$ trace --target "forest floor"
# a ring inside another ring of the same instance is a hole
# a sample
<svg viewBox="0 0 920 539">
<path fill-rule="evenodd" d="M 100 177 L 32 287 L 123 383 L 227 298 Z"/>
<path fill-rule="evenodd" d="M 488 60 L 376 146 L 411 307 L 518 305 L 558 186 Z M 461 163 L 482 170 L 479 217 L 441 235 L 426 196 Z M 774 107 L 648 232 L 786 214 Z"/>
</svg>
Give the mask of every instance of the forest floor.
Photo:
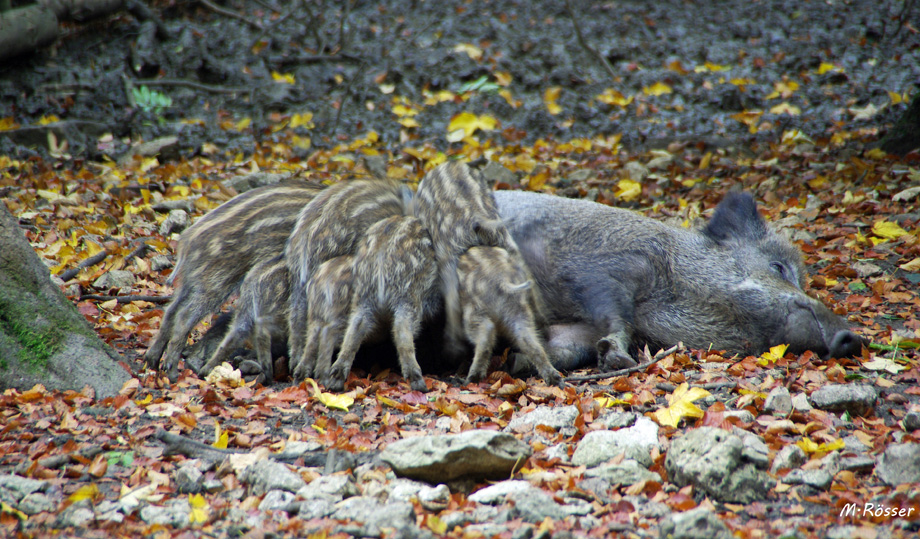
<svg viewBox="0 0 920 539">
<path fill-rule="evenodd" d="M 301 441 L 370 456 L 402 437 L 501 428 L 541 406 L 578 409 L 570 426 L 508 430 L 535 452 L 515 474 L 560 501 L 574 497 L 591 503 L 590 515 L 537 520 L 506 509 L 486 517 L 468 497 L 487 482 L 455 488 L 442 509 L 412 501 L 417 532 L 462 537 L 598 536 L 657 537 L 666 518 L 695 507 L 705 507 L 738 537 L 908 537 L 920 530 L 920 482 L 886 483 L 878 468 L 892 447 L 919 442 L 920 322 L 920 155 L 889 156 L 874 146 L 917 94 L 912 84 L 920 80 L 920 5 L 916 2 L 614 2 L 593 4 L 549 2 L 355 2 L 224 2 L 222 14 L 203 2 L 149 1 L 164 29 L 122 13 L 84 24 L 69 23 L 56 45 L 0 65 L 0 195 L 55 276 L 105 252 L 61 286 L 102 337 L 118 350 L 135 377 L 117 398 L 97 399 L 91 391 L 7 390 L 0 396 L 0 471 L 39 480 L 48 505 L 25 504 L 0 475 L 0 529 L 10 536 L 40 537 L 52 528 L 73 537 L 340 536 L 357 533 L 341 519 L 265 508 L 265 496 L 232 465 L 202 466 L 204 490 L 179 488 L 189 458 L 166 453 L 157 429 L 251 454 Z M 195 220 L 236 194 L 225 180 L 262 171 L 329 183 L 363 173 L 360 156 L 379 156 L 388 175 L 414 186 L 426 171 L 450 158 L 497 160 L 508 172 L 492 178 L 500 189 L 528 189 L 635 209 L 654 218 L 684 220 L 706 217 L 728 190 L 752 192 L 768 220 L 789 232 L 809 265 L 808 292 L 834 308 L 874 344 L 859 358 L 825 361 L 811 354 L 740 358 L 705 349 L 674 353 L 644 372 L 555 388 L 498 372 L 479 385 L 436 371 L 428 378 L 429 394 L 415 393 L 385 365 L 349 378 L 350 405 L 337 404 L 309 385 L 280 380 L 265 387 L 223 380 L 208 382 L 186 370 L 176 385 L 145 369 L 141 358 L 163 315 L 159 298 L 173 293 L 166 281 L 179 234 L 159 231 L 169 205 L 181 203 Z M 701 426 L 742 427 L 765 443 L 771 463 L 784 448 L 797 445 L 808 456 L 802 470 L 832 470 L 829 485 L 794 483 L 783 470 L 765 499 L 744 504 L 720 501 L 698 489 L 669 482 L 664 462 L 672 441 Z M 650 469 L 660 480 L 600 484 L 570 457 L 589 432 L 610 428 L 612 414 L 631 412 L 655 418 L 683 382 L 710 387 L 699 417 L 685 416 L 675 427 L 661 423 Z M 764 410 L 766 394 L 783 385 L 795 396 L 855 381 L 875 388 L 878 404 L 861 414 L 799 409 L 783 416 Z M 386 468 L 375 461 L 349 476 L 361 495 L 374 492 Z M 850 503 L 914 509 L 912 518 L 840 513 Z M 290 467 L 308 483 L 332 471 L 299 460 Z M 112 270 L 129 270 L 134 280 L 115 287 L 96 280 Z M 874 464 L 850 469 L 827 462 L 866 457 Z M 728 420 L 730 410 L 746 410 L 751 415 Z M 904 468 L 920 470 L 916 451 Z M 176 510 L 165 518 L 150 508 Z M 140 241 L 150 250 L 134 258 Z"/>
</svg>

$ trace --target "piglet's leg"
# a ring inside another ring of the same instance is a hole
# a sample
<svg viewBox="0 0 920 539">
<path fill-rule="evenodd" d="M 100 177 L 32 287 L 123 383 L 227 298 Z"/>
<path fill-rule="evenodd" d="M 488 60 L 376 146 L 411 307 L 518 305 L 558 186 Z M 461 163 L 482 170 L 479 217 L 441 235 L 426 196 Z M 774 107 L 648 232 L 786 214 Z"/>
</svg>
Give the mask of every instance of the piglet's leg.
<svg viewBox="0 0 920 539">
<path fill-rule="evenodd" d="M 412 389 L 423 393 L 428 391 L 419 365 L 416 358 L 414 338 L 420 327 L 420 321 L 416 313 L 421 309 L 407 308 L 398 308 L 394 314 L 392 331 L 398 354 L 403 377 L 408 380 Z"/>
<path fill-rule="evenodd" d="M 532 322 L 528 323 L 515 323 L 511 326 L 512 338 L 516 347 L 528 357 L 540 375 L 548 385 L 553 385 L 562 386 L 562 376 L 551 364 L 544 348 L 536 336 Z"/>
<path fill-rule="evenodd" d="M 350 371 L 357 352 L 360 346 L 374 328 L 374 315 L 372 310 L 365 306 L 360 306 L 354 309 L 350 317 L 343 341 L 337 360 L 331 367 L 328 374 L 324 378 L 324 384 L 330 391 L 343 391 L 346 377 Z"/>
<path fill-rule="evenodd" d="M 496 328 L 492 321 L 486 318 L 473 319 L 469 317 L 465 320 L 468 339 L 475 344 L 475 350 L 473 362 L 467 378 L 467 383 L 473 383 L 482 381 L 487 376 L 490 358 L 495 345 L 496 335 Z"/>
</svg>

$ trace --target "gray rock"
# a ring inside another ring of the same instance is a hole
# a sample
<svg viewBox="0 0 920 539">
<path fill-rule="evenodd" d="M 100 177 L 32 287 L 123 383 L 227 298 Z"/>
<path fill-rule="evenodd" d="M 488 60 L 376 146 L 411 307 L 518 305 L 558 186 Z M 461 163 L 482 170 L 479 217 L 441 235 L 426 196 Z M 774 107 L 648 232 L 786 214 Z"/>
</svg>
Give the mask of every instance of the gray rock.
<svg viewBox="0 0 920 539">
<path fill-rule="evenodd" d="M 820 469 L 821 469 L 827 472 L 832 476 L 837 474 L 841 469 L 841 457 L 839 452 L 835 451 L 828 454 L 820 460 Z"/>
<path fill-rule="evenodd" d="M 659 526 L 659 537 L 669 539 L 732 539 L 733 535 L 721 520 L 706 508 L 698 507 L 698 508 L 679 513 L 672 513 L 662 520 Z"/>
<path fill-rule="evenodd" d="M 58 506 L 57 502 L 43 492 L 33 492 L 24 496 L 17 506 L 19 510 L 28 515 L 34 515 L 43 512 L 52 512 L 56 510 Z"/>
<path fill-rule="evenodd" d="M 61 528 L 72 527 L 81 527 L 93 520 L 95 516 L 91 507 L 91 503 L 89 499 L 84 499 L 72 504 L 59 513 L 55 520 L 55 527 Z"/>
<path fill-rule="evenodd" d="M 814 408 L 809 404 L 808 399 L 806 394 L 802 393 L 799 393 L 792 397 L 792 403 L 793 407 L 796 411 L 803 412 L 808 412 Z"/>
<path fill-rule="evenodd" d="M 358 524 L 358 530 L 361 535 L 380 536 L 386 529 L 405 530 L 417 530 L 415 523 L 415 512 L 412 505 L 404 502 L 382 503 L 376 498 L 364 496 L 355 496 L 337 503 L 330 518 L 353 521 Z"/>
<path fill-rule="evenodd" d="M 454 511 L 441 516 L 442 523 L 445 524 L 448 531 L 452 530 L 456 527 L 465 528 L 475 522 L 471 513 L 459 511 Z"/>
<path fill-rule="evenodd" d="M 161 162 L 175 159 L 179 157 L 179 141 L 177 136 L 172 135 L 162 137 L 135 145 L 117 159 L 120 167 L 126 167 L 130 166 L 136 156 L 146 157 L 150 157 L 159 155 Z"/>
<path fill-rule="evenodd" d="M 325 498 L 335 501 L 339 501 L 345 498 L 357 495 L 358 493 L 354 478 L 351 474 L 336 474 L 318 477 L 306 485 L 296 491 L 297 496 L 305 499 L 320 498 Z"/>
<path fill-rule="evenodd" d="M 540 488 L 535 487 L 526 481 L 509 480 L 497 483 L 474 493 L 467 498 L 471 501 L 486 504 L 495 505 L 510 501 L 514 502 L 514 507 L 511 511 L 510 518 L 520 518 L 526 522 L 539 523 L 545 518 L 561 519 L 570 514 L 548 494 Z"/>
<path fill-rule="evenodd" d="M 292 461 L 309 453 L 312 453 L 323 449 L 323 446 L 317 442 L 311 441 L 307 442 L 301 441 L 294 441 L 286 443 L 284 450 L 278 453 L 276 457 L 278 460 L 285 461 Z"/>
<path fill-rule="evenodd" d="M 191 508 L 187 498 L 180 498 L 169 501 L 163 506 L 147 505 L 140 509 L 139 516 L 144 522 L 150 525 L 158 524 L 171 526 L 175 528 L 185 527 L 190 524 L 189 516 Z"/>
<path fill-rule="evenodd" d="M 764 413 L 780 416 L 786 416 L 790 414 L 793 409 L 793 406 L 791 394 L 785 386 L 780 386 L 771 390 L 764 402 L 763 409 Z"/>
<path fill-rule="evenodd" d="M 101 521 L 119 523 L 123 521 L 125 517 L 125 512 L 128 512 L 121 503 L 107 500 L 103 500 L 95 509 L 97 521 Z"/>
<path fill-rule="evenodd" d="M 656 481 L 661 482 L 661 477 L 656 473 L 650 471 L 635 460 L 629 459 L 624 459 L 620 464 L 605 464 L 592 468 L 588 468 L 585 472 L 585 477 L 598 477 L 606 480 L 613 485 L 630 485 L 644 481 Z"/>
<path fill-rule="evenodd" d="M 570 463 L 569 448 L 569 444 L 564 443 L 560 443 L 546 448 L 543 452 L 544 456 L 547 460 L 555 458 L 559 458 L 563 462 Z"/>
<path fill-rule="evenodd" d="M 434 512 L 440 511 L 448 507 L 450 500 L 450 491 L 447 485 L 442 484 L 434 487 L 425 486 L 419 490 L 417 496 L 420 503 L 424 509 Z"/>
<path fill-rule="evenodd" d="M 747 410 L 742 409 L 740 410 L 726 410 L 723 414 L 725 418 L 736 417 L 743 423 L 750 423 L 754 421 L 754 416 L 751 412 Z"/>
<path fill-rule="evenodd" d="M 889 485 L 894 486 L 905 483 L 915 483 L 920 482 L 920 444 L 905 443 L 907 444 L 890 444 L 879 459 L 876 468 L 876 472 L 881 479 Z"/>
<path fill-rule="evenodd" d="M 903 426 L 906 431 L 912 431 L 920 429 L 920 412 L 915 411 L 911 411 L 906 414 L 903 420 Z"/>
<path fill-rule="evenodd" d="M 532 451 L 528 445 L 506 433 L 481 430 L 471 430 L 457 435 L 437 435 L 407 438 L 390 444 L 380 455 L 380 459 L 392 467 L 397 476 L 407 477 L 433 483 L 442 483 L 463 477 L 488 478 L 505 477 L 531 455 Z"/>
<path fill-rule="evenodd" d="M 491 185 L 499 182 L 510 184 L 516 183 L 517 179 L 514 173 L 496 161 L 490 161 L 482 169 L 480 173 L 485 181 Z"/>
<path fill-rule="evenodd" d="M 271 490 L 266 493 L 258 507 L 259 511 L 274 510 L 281 510 L 286 511 L 291 501 L 293 501 L 296 496 L 292 493 L 281 490 Z"/>
<path fill-rule="evenodd" d="M 579 413 L 575 405 L 560 407 L 540 406 L 532 411 L 521 416 L 513 418 L 503 430 L 513 432 L 522 432 L 531 430 L 538 425 L 545 425 L 554 429 L 558 430 L 564 427 L 573 425 Z"/>
<path fill-rule="evenodd" d="M 173 262 L 165 255 L 156 255 L 151 259 L 150 266 L 153 271 L 158 271 L 174 266 Z"/>
<path fill-rule="evenodd" d="M 166 219 L 161 223 L 158 232 L 165 237 L 172 233 L 180 233 L 188 227 L 190 223 L 189 214 L 183 209 L 174 209 L 169 212 Z"/>
<path fill-rule="evenodd" d="M 822 490 L 827 490 L 830 486 L 833 479 L 832 475 L 823 469 L 807 470 L 796 469 L 789 472 L 786 476 L 782 478 L 782 482 L 790 485 L 803 484 Z"/>
<path fill-rule="evenodd" d="M 747 503 L 764 498 L 774 483 L 765 473 L 757 469 L 754 464 L 744 461 L 742 457 L 744 442 L 737 436 L 717 428 L 701 427 L 690 431 L 682 437 L 673 440 L 665 461 L 665 467 L 671 481 L 679 486 L 692 485 L 720 501 L 726 502 Z"/>
<path fill-rule="evenodd" d="M 225 186 L 235 189 L 238 193 L 242 193 L 251 189 L 279 183 L 286 176 L 282 174 L 258 172 L 234 177 L 228 179 L 223 182 Z"/>
<path fill-rule="evenodd" d="M 182 199 L 164 200 L 152 205 L 152 207 L 155 211 L 169 213 L 170 211 L 179 209 L 184 210 L 188 213 L 192 213 L 195 208 L 193 199 L 187 198 Z"/>
<path fill-rule="evenodd" d="M 204 491 L 210 493 L 216 493 L 222 491 L 224 488 L 223 482 L 215 478 L 213 479 L 204 480 L 201 485 Z"/>
<path fill-rule="evenodd" d="M 649 174 L 649 168 L 637 161 L 630 161 L 622 168 L 628 178 L 634 181 L 639 182 L 643 181 Z"/>
<path fill-rule="evenodd" d="M 856 261 L 849 266 L 854 269 L 861 278 L 872 277 L 881 275 L 883 271 L 881 267 L 873 263 L 862 261 Z"/>
<path fill-rule="evenodd" d="M 178 492 L 183 493 L 190 493 L 192 494 L 200 492 L 202 489 L 203 474 L 195 465 L 184 465 L 177 470 L 174 478 Z"/>
<path fill-rule="evenodd" d="M 641 416 L 636 419 L 634 426 L 614 431 L 602 430 L 589 432 L 578 444 L 572 456 L 572 463 L 576 465 L 584 465 L 588 467 L 593 467 L 605 462 L 621 453 L 625 453 L 626 458 L 636 460 L 647 467 L 652 464 L 650 455 L 652 448 L 658 447 L 658 426 L 647 417 Z"/>
<path fill-rule="evenodd" d="M 848 412 L 854 415 L 864 415 L 874 409 L 877 398 L 877 394 L 874 388 L 867 384 L 832 384 L 823 387 L 812 393 L 809 398 L 811 404 L 816 408 L 832 412 Z"/>
<path fill-rule="evenodd" d="M 597 419 L 597 422 L 603 425 L 608 429 L 612 430 L 625 428 L 634 425 L 638 416 L 632 412 L 610 412 L 603 415 Z"/>
<path fill-rule="evenodd" d="M 743 459 L 753 463 L 760 468 L 765 469 L 769 466 L 769 449 L 763 439 L 757 435 L 738 427 L 733 427 L 732 433 L 740 437 L 743 441 L 742 456 Z"/>
<path fill-rule="evenodd" d="M 295 492 L 307 485 L 300 475 L 291 470 L 285 464 L 269 460 L 261 460 L 247 467 L 242 474 L 241 482 L 249 485 L 252 494 L 258 496 L 277 489 Z"/>
<path fill-rule="evenodd" d="M 842 470 L 857 472 L 869 472 L 875 467 L 876 463 L 874 458 L 867 456 L 857 456 L 855 457 L 847 457 L 841 458 L 840 466 Z"/>
<path fill-rule="evenodd" d="M 315 498 L 307 500 L 293 503 L 295 507 L 291 507 L 292 512 L 296 507 L 298 516 L 304 520 L 308 520 L 316 518 L 323 518 L 332 514 L 335 510 L 335 502 L 326 498 Z"/>
<path fill-rule="evenodd" d="M 103 290 L 115 288 L 120 289 L 129 289 L 135 282 L 135 277 L 132 272 L 125 270 L 110 270 L 98 278 L 93 283 L 93 287 Z"/>
<path fill-rule="evenodd" d="M 12 497 L 11 500 L 3 499 L 9 503 L 15 503 L 32 493 L 37 492 L 42 492 L 47 489 L 48 483 L 44 481 L 31 479 L 12 474 L 0 474 L 0 491 L 4 490 L 9 491 Z"/>
<path fill-rule="evenodd" d="M 796 469 L 803 465 L 808 460 L 804 451 L 798 445 L 790 444 L 782 448 L 777 454 L 769 471 L 775 475 L 782 469 Z"/>
</svg>

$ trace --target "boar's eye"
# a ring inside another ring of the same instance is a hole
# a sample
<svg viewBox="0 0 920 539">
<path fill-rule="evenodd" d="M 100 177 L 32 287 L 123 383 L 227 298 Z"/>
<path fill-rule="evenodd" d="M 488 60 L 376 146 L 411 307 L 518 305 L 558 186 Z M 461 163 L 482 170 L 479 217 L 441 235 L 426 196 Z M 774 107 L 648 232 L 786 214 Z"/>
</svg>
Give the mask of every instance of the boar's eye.
<svg viewBox="0 0 920 539">
<path fill-rule="evenodd" d="M 771 269 L 782 279 L 791 282 L 792 275 L 788 268 L 784 264 L 780 262 L 771 262 L 770 265 Z"/>
</svg>

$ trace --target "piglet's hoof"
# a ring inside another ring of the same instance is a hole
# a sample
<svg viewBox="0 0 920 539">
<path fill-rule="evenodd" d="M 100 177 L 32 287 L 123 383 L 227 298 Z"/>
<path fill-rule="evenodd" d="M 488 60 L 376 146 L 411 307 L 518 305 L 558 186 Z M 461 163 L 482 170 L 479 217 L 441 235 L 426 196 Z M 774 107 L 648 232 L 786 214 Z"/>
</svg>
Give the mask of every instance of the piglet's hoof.
<svg viewBox="0 0 920 539">
<path fill-rule="evenodd" d="M 344 377 L 337 376 L 334 372 L 323 378 L 322 382 L 326 389 L 333 392 L 340 392 L 344 391 Z"/>
<path fill-rule="evenodd" d="M 410 382 L 410 386 L 413 390 L 418 391 L 426 394 L 429 390 L 424 380 L 421 376 L 417 378 L 413 378 Z"/>
</svg>

